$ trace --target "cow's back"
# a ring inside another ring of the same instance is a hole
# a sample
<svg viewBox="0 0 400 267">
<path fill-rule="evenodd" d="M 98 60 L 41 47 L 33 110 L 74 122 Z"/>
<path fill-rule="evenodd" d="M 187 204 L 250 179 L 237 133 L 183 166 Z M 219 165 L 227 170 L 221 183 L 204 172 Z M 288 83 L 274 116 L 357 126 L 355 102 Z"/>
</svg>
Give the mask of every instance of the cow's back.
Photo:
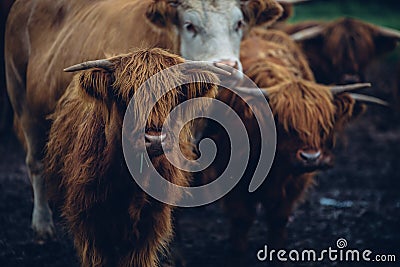
<svg viewBox="0 0 400 267">
<path fill-rule="evenodd" d="M 6 36 L 6 48 L 11 60 L 18 58 L 17 69 L 21 77 L 26 78 L 26 91 L 18 88 L 13 88 L 11 94 L 26 98 L 29 109 L 37 115 L 42 116 L 51 113 L 54 109 L 56 102 L 63 93 L 72 76 L 62 71 L 66 67 L 84 61 L 127 52 L 133 48 L 158 46 L 174 50 L 172 43 L 167 41 L 168 32 L 155 32 L 155 30 L 145 18 L 145 9 L 150 1 L 137 0 L 75 1 L 61 0 L 57 1 L 49 0 L 41 0 L 33 1 L 19 0 L 10 14 Z M 21 47 L 27 51 L 20 56 Z M 158 42 L 164 40 L 163 44 Z"/>
</svg>

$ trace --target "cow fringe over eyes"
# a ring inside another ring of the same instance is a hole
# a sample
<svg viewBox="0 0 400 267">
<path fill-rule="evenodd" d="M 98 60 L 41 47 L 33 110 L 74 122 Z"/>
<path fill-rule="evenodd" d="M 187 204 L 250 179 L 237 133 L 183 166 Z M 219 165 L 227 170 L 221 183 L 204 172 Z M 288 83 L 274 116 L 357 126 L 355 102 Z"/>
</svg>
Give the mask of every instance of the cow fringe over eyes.
<svg viewBox="0 0 400 267">
<path fill-rule="evenodd" d="M 185 72 L 177 69 L 170 69 L 167 73 L 158 71 L 185 62 L 182 58 L 159 49 L 153 49 L 152 52 L 145 50 L 140 50 L 133 53 L 133 56 L 129 54 L 110 59 L 114 64 L 115 67 L 112 74 L 105 71 L 96 69 L 83 72 L 78 77 L 78 84 L 82 87 L 83 91 L 96 98 L 104 100 L 108 97 L 113 97 L 120 103 L 123 108 L 127 107 L 130 101 L 134 95 L 133 114 L 138 125 L 150 127 L 160 128 L 171 111 L 177 104 L 183 101 L 200 96 L 204 96 L 208 98 L 214 98 L 218 89 L 215 85 L 219 79 L 214 74 L 198 69 L 189 69 Z M 190 115 L 203 110 L 208 105 L 209 99 L 204 98 L 202 101 L 197 101 L 185 112 Z M 190 127 L 185 127 L 183 136 L 190 136 Z M 158 74 L 147 83 L 146 86 L 142 86 L 146 81 L 156 73 Z M 154 107 L 150 107 L 147 103 L 154 103 L 155 99 L 159 99 Z M 183 80 L 189 81 L 189 83 L 177 87 Z M 147 118 L 143 117 L 146 113 L 151 115 Z M 90 88 L 97 88 L 92 92 Z M 135 131 L 140 130 L 136 127 Z"/>
<path fill-rule="evenodd" d="M 319 86 L 314 83 L 302 80 L 296 82 L 292 81 L 281 84 L 268 90 L 270 96 L 269 101 L 272 111 L 288 133 L 295 131 L 299 136 L 302 141 L 315 147 L 319 147 L 331 133 L 334 125 L 334 121 L 335 107 L 332 101 L 333 99 L 332 95 L 327 87 Z"/>
</svg>

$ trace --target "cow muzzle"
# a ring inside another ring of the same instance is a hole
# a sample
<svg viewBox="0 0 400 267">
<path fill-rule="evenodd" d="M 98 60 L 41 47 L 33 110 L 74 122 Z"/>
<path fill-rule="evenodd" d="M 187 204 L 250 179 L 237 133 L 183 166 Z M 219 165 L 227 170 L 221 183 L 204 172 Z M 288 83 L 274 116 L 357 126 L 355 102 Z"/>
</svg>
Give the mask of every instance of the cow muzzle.
<svg viewBox="0 0 400 267">
<path fill-rule="evenodd" d="M 333 156 L 329 153 L 323 153 L 322 150 L 318 149 L 299 149 L 296 154 L 296 159 L 298 164 L 297 164 L 300 170 L 306 172 L 310 172 L 320 169 L 318 170 L 327 169 L 333 167 Z"/>
<path fill-rule="evenodd" d="M 239 68 L 239 62 L 237 60 L 229 59 L 224 59 L 222 60 L 214 62 L 217 64 L 222 64 L 226 65 L 230 67 L 238 70 Z"/>
<path fill-rule="evenodd" d="M 146 132 L 144 136 L 145 138 L 145 145 L 148 152 L 150 156 L 158 156 L 164 154 L 166 148 L 166 144 L 167 134 L 163 133 L 159 131 L 153 131 L 149 132 Z"/>
<path fill-rule="evenodd" d="M 243 78 L 242 67 L 241 62 L 236 59 L 220 59 L 222 60 L 218 60 L 214 61 L 214 65 L 219 68 L 227 72 L 227 75 L 223 75 L 221 78 L 221 82 L 225 84 L 230 86 L 234 86 L 240 83 L 240 82 Z"/>
</svg>

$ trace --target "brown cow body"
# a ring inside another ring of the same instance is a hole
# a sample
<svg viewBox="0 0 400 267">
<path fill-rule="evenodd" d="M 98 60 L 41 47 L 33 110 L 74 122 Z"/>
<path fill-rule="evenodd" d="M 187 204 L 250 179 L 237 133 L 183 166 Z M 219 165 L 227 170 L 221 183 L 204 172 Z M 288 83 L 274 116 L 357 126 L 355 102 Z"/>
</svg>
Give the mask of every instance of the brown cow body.
<svg viewBox="0 0 400 267">
<path fill-rule="evenodd" d="M 257 204 L 261 203 L 266 211 L 266 221 L 269 227 L 269 240 L 268 245 L 276 248 L 283 247 L 286 234 L 286 226 L 289 217 L 295 207 L 304 197 L 308 189 L 314 184 L 315 170 L 331 167 L 333 158 L 330 151 L 334 142 L 334 132 L 344 124 L 352 115 L 355 101 L 346 94 L 334 96 L 329 88 L 315 83 L 311 72 L 306 62 L 298 49 L 292 50 L 288 48 L 294 44 L 286 34 L 287 45 L 276 46 L 277 37 L 285 36 L 271 31 L 262 33 L 252 34 L 242 42 L 241 57 L 245 73 L 261 87 L 268 92 L 268 99 L 277 127 L 277 145 L 275 159 L 269 174 L 263 184 L 253 193 L 248 193 L 248 185 L 251 180 L 258 161 L 260 144 L 269 140 L 261 140 L 257 122 L 253 114 L 242 100 L 228 90 L 218 94 L 218 99 L 228 104 L 236 111 L 243 121 L 248 132 L 251 148 L 249 164 L 239 184 L 223 199 L 224 207 L 231 223 L 230 237 L 234 248 L 240 252 L 244 252 L 247 247 L 247 233 L 255 217 Z M 225 153 L 229 152 L 229 137 L 215 125 L 211 124 L 206 128 L 205 136 L 213 139 L 218 145 L 218 152 L 216 161 L 204 173 L 205 180 L 209 181 L 214 179 L 223 172 L 229 158 Z"/>
<path fill-rule="evenodd" d="M 46 177 L 50 194 L 60 210 L 68 228 L 72 235 L 83 266 L 155 266 L 157 262 L 157 254 L 164 252 L 172 235 L 172 206 L 160 202 L 147 195 L 134 181 L 126 165 L 122 149 L 122 123 L 126 109 L 131 98 L 135 94 L 135 114 L 145 114 L 149 107 L 148 98 L 161 96 L 164 92 L 160 85 L 168 87 L 175 78 L 178 82 L 185 74 L 176 72 L 174 76 L 160 76 L 155 84 L 159 84 L 148 91 L 146 87 L 139 88 L 151 76 L 164 69 L 183 62 L 182 58 L 159 49 L 140 50 L 130 54 L 118 56 L 108 60 L 113 63 L 111 70 L 91 69 L 82 72 L 76 76 L 58 103 L 55 113 L 51 117 L 53 121 L 48 142 L 46 160 Z M 216 86 L 197 83 L 176 88 L 167 93 L 154 108 L 149 118 L 134 118 L 138 125 L 132 125 L 126 129 L 133 129 L 129 136 L 136 139 L 131 142 L 132 148 L 140 160 L 140 154 L 147 151 L 140 150 L 137 143 L 144 142 L 144 136 L 140 137 L 140 122 L 146 121 L 146 133 L 156 136 L 169 112 L 177 105 L 186 98 L 202 96 L 214 97 L 216 93 Z M 175 156 L 176 151 L 167 149 L 171 146 L 168 131 L 164 147 L 169 152 L 159 153 L 148 148 L 148 153 L 154 167 L 164 178 L 177 185 L 187 186 L 190 178 L 187 173 L 173 166 L 166 157 L 165 153 Z M 189 127 L 181 132 L 180 143 L 185 155 L 194 158 L 189 139 L 191 135 Z M 144 166 L 141 179 L 152 179 L 152 173 Z M 209 76 L 208 80 L 217 79 L 210 73 L 201 71 L 192 75 Z M 199 105 L 190 109 L 206 108 L 206 101 L 203 105 Z"/>
<path fill-rule="evenodd" d="M 27 153 L 26 161 L 34 192 L 34 208 L 32 218 L 32 227 L 40 239 L 54 236 L 52 216 L 46 200 L 42 173 L 43 169 L 42 158 L 50 124 L 45 118 L 54 111 L 57 102 L 72 79 L 72 75 L 61 71 L 66 67 L 84 61 L 102 58 L 106 55 L 125 53 L 136 47 L 158 47 L 171 50 L 187 59 L 217 61 L 240 68 L 239 55 L 240 42 L 243 32 L 244 19 L 250 25 L 267 23 L 277 18 L 282 10 L 274 0 L 251 0 L 242 5 L 240 1 L 227 0 L 215 1 L 184 0 L 180 1 L 154 0 L 125 0 L 87 1 L 47 0 L 27 1 L 17 0 L 11 10 L 7 23 L 5 48 L 6 52 L 6 64 L 7 88 L 14 111 L 16 125 L 20 128 L 19 135 L 26 146 Z"/>
</svg>

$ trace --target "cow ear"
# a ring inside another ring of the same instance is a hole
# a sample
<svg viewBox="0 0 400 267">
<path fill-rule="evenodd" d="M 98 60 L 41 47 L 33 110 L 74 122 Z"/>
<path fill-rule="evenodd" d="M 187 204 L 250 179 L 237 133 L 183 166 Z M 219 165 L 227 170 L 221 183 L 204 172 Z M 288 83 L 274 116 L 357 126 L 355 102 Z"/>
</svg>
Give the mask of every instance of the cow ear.
<svg viewBox="0 0 400 267">
<path fill-rule="evenodd" d="M 261 25 L 269 25 L 276 21 L 282 14 L 283 10 L 282 6 L 278 4 L 275 0 L 249 0 L 245 1 L 241 0 L 241 7 L 244 17 L 246 21 L 250 26 Z"/>
<path fill-rule="evenodd" d="M 394 50 L 400 40 L 400 32 L 393 30 L 380 27 L 379 29 L 374 32 L 374 36 L 375 50 L 377 55 L 380 55 Z"/>
<path fill-rule="evenodd" d="M 336 108 L 335 117 L 335 127 L 338 128 L 342 129 L 352 118 L 355 118 L 359 116 L 365 112 L 366 108 L 367 107 L 363 104 L 357 103 L 350 95 L 346 93 L 342 93 L 334 96 L 334 104 Z"/>
<path fill-rule="evenodd" d="M 77 81 L 80 87 L 84 93 L 89 96 L 103 101 L 107 101 L 112 93 L 113 75 L 109 70 L 99 69 L 98 67 L 93 69 L 89 69 L 82 72 L 77 76 Z"/>
<path fill-rule="evenodd" d="M 155 0 L 155 1 L 151 3 L 148 7 L 146 11 L 146 16 L 152 23 L 158 27 L 163 28 L 164 28 L 171 24 L 177 24 L 178 18 L 177 11 L 178 1 L 164 0 Z"/>
<path fill-rule="evenodd" d="M 282 15 L 276 20 L 280 22 L 286 21 L 291 17 L 293 16 L 294 12 L 293 8 L 293 4 L 289 3 L 278 3 L 282 6 L 283 10 Z"/>
</svg>

